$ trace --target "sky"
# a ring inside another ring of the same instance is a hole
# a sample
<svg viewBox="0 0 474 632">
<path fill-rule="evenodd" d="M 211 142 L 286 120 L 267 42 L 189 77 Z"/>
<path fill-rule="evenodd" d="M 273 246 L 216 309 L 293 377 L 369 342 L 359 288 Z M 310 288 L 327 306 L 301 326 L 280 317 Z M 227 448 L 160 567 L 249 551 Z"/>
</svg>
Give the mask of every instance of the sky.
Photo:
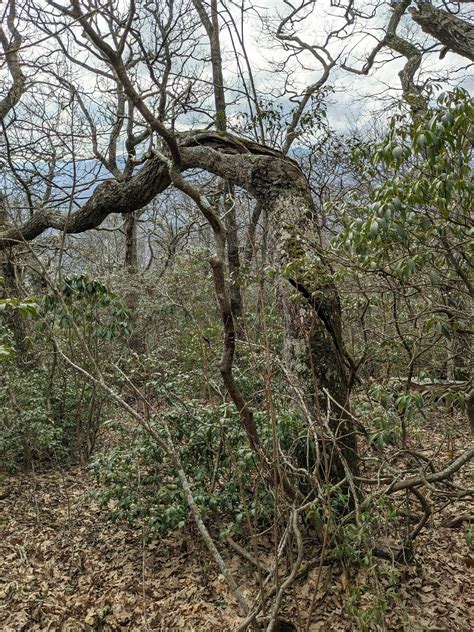
<svg viewBox="0 0 474 632">
<path fill-rule="evenodd" d="M 388 60 L 372 70 L 368 76 L 355 75 L 340 69 L 334 69 L 327 84 L 334 88 L 336 94 L 329 100 L 328 117 L 333 129 L 343 131 L 356 122 L 360 123 L 387 110 L 387 99 L 389 92 L 391 102 L 402 94 L 398 73 L 404 66 L 405 58 L 389 60 L 390 53 L 385 49 L 379 54 L 378 60 Z M 357 3 L 368 10 L 370 5 L 377 5 L 376 17 L 370 20 L 359 20 L 349 32 L 350 36 L 343 42 L 336 38 L 328 47 L 333 56 L 351 60 L 352 65 L 361 68 L 366 57 L 374 45 L 376 36 L 381 36 L 391 14 L 389 2 L 374 1 Z M 282 60 L 284 54 L 279 44 L 262 29 L 261 19 L 249 12 L 247 20 L 247 50 L 259 84 L 263 89 L 269 85 L 275 88 L 278 80 L 277 75 L 271 71 L 271 65 Z M 315 8 L 302 22 L 298 23 L 296 34 L 305 44 L 321 44 L 330 30 L 342 25 L 341 12 L 334 8 L 329 0 L 322 0 L 313 4 Z M 424 57 L 419 74 L 419 81 L 451 75 L 455 84 L 461 83 L 469 90 L 474 88 L 474 80 L 472 72 L 456 74 L 452 70 L 465 67 L 467 60 L 451 52 L 440 61 L 439 50 Z M 290 78 L 301 91 L 320 77 L 321 69 L 314 57 L 307 53 L 298 56 L 305 68 L 294 61 Z M 253 5 L 258 9 L 258 13 L 275 29 L 280 18 L 288 15 L 290 8 L 288 3 L 283 0 L 259 0 Z M 403 17 L 397 32 L 415 37 L 415 42 L 425 45 L 433 44 L 433 40 L 424 34 L 408 15 Z M 224 39 L 224 46 L 229 48 L 229 41 Z M 298 2 L 293 2 L 293 6 L 298 6 Z"/>
<path fill-rule="evenodd" d="M 290 101 L 288 88 L 297 96 L 320 77 L 321 67 L 312 55 L 307 52 L 289 60 L 286 66 L 287 74 L 276 71 L 276 65 L 283 62 L 288 55 L 283 49 L 282 44 L 273 36 L 282 17 L 288 14 L 290 7 L 284 0 L 259 0 L 255 3 L 244 0 L 247 10 L 243 22 L 246 47 L 258 90 L 271 101 L 273 94 L 286 113 L 295 105 Z M 388 105 L 402 95 L 398 73 L 405 61 L 396 59 L 382 64 L 367 76 L 359 76 L 337 68 L 332 71 L 327 85 L 334 90 L 328 100 L 328 117 L 331 128 L 341 132 L 369 124 L 375 115 L 382 122 L 389 112 Z M 343 41 L 336 39 L 328 45 L 333 57 L 349 58 L 352 64 L 360 68 L 374 43 L 374 35 L 380 34 L 390 14 L 388 3 L 375 0 L 378 11 L 374 19 L 356 24 L 348 33 L 349 37 Z M 316 1 L 314 12 L 308 12 L 304 20 L 298 24 L 296 33 L 303 42 L 310 44 L 322 43 L 328 31 L 341 24 L 340 16 L 329 0 Z M 466 67 L 466 60 L 450 53 L 441 61 L 437 52 L 426 57 L 421 70 L 422 79 L 452 72 L 452 68 Z M 97 97 L 96 87 L 97 77 L 77 68 L 73 72 L 93 117 L 98 113 L 101 100 L 107 105 L 107 94 Z M 223 28 L 222 35 L 225 80 L 228 86 L 239 87 L 234 54 L 228 32 Z M 42 102 L 37 100 L 37 107 L 45 109 L 51 114 L 56 109 L 64 120 L 70 115 L 69 108 L 63 106 L 47 96 Z M 412 29 L 420 43 L 429 41 L 407 15 L 400 27 L 400 34 Z M 55 40 L 48 40 L 35 48 L 29 48 L 26 54 L 36 57 L 50 50 Z M 85 159 L 93 155 L 87 133 L 83 148 L 77 150 Z M 232 11 L 236 24 L 240 24 L 240 8 L 226 0 L 226 7 Z M 245 109 L 245 104 L 229 105 L 230 118 L 235 120 L 238 113 Z M 179 129 L 186 129 L 192 123 L 191 114 L 180 119 Z M 204 58 L 208 53 L 207 38 L 203 32 L 200 45 Z M 212 78 L 208 64 L 201 77 L 209 82 Z M 474 87 L 474 79 L 468 76 L 463 78 L 465 87 Z M 195 123 L 201 127 L 209 122 L 209 118 L 203 117 Z M 103 126 L 104 142 L 108 142 L 109 128 Z M 97 116 L 97 126 L 103 125 L 100 112 Z M 458 83 L 463 75 L 453 75 Z M 379 58 L 388 59 L 385 50 Z M 226 16 L 223 10 L 221 20 L 222 25 Z M 233 94 L 230 89 L 228 95 L 230 101 Z M 33 39 L 41 39 L 36 32 Z M 64 68 L 73 66 L 68 61 Z M 44 95 L 48 87 L 43 87 Z"/>
</svg>

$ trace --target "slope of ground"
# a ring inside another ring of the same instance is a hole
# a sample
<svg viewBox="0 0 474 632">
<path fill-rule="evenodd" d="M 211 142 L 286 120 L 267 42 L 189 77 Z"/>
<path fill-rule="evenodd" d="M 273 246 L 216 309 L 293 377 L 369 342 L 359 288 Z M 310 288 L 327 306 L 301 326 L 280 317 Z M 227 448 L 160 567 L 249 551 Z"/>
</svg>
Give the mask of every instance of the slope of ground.
<svg viewBox="0 0 474 632">
<path fill-rule="evenodd" d="M 150 544 L 144 544 L 141 535 L 122 524 L 107 522 L 104 511 L 89 496 L 94 483 L 85 469 L 75 468 L 68 471 L 2 478 L 0 497 L 0 630 L 7 632 L 58 630 L 70 631 L 97 630 L 168 630 L 231 631 L 238 622 L 236 605 L 216 567 L 196 537 L 191 535 L 175 536 Z M 474 559 L 466 541 L 467 522 L 459 521 L 453 525 L 453 519 L 474 513 L 468 502 L 464 500 L 444 508 L 441 498 L 431 524 L 419 538 L 414 563 L 396 568 L 400 578 L 396 595 L 388 600 L 384 625 L 366 624 L 368 630 L 419 630 L 461 632 L 471 630 L 474 619 Z M 359 629 L 350 606 L 354 593 L 358 594 L 357 607 L 364 608 L 364 569 L 347 579 L 337 565 L 322 567 L 310 632 Z M 284 608 L 285 616 L 301 631 L 313 595 L 317 572 L 316 568 L 288 594 Z M 229 552 L 226 560 L 245 594 L 251 599 L 257 585 L 252 566 Z M 472 486 L 473 467 L 471 463 L 462 473 L 463 484 Z M 439 453 L 437 463 L 447 462 L 447 454 Z M 367 609 L 373 601 L 372 595 L 367 594 Z M 381 584 L 379 597 L 385 595 Z"/>
</svg>

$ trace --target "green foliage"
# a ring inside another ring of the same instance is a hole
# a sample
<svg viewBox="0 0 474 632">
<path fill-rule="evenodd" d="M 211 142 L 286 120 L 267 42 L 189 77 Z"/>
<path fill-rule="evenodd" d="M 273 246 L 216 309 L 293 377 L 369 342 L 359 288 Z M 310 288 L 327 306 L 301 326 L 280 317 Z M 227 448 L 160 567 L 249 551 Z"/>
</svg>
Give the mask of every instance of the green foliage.
<svg viewBox="0 0 474 632">
<path fill-rule="evenodd" d="M 335 519 L 333 553 L 336 558 L 350 565 L 369 567 L 374 561 L 373 550 L 383 531 L 388 534 L 393 525 L 398 523 L 398 518 L 393 505 L 384 498 L 372 498 L 369 494 L 364 498 L 357 522 L 343 521 L 337 518 L 340 504 L 346 502 L 344 495 L 340 492 L 332 494 L 331 506 Z"/>
<path fill-rule="evenodd" d="M 353 587 L 350 592 L 347 605 L 348 610 L 353 617 L 356 624 L 356 629 L 362 632 L 368 632 L 374 629 L 374 626 L 382 626 L 385 622 L 385 615 L 393 599 L 391 599 L 395 593 L 393 587 L 389 594 L 379 588 L 377 591 L 373 586 L 366 585 L 364 588 L 360 586 Z M 375 569 L 371 575 L 376 575 Z"/>
<path fill-rule="evenodd" d="M 367 197 L 353 197 L 346 207 L 346 226 L 335 242 L 335 247 L 345 249 L 363 269 L 375 272 L 384 271 L 406 280 L 426 268 L 432 282 L 457 274 L 456 269 L 446 272 L 446 240 L 452 241 L 455 251 L 457 243 L 466 244 L 474 235 L 469 217 L 474 205 L 474 188 L 470 178 L 474 132 L 474 103 L 467 93 L 460 89 L 449 94 L 442 94 L 438 99 L 438 104 L 420 120 L 413 121 L 402 116 L 393 118 L 388 137 L 376 145 L 360 145 L 353 153 L 354 160 L 364 165 L 362 172 L 371 186 Z"/>
<path fill-rule="evenodd" d="M 92 387 L 62 365 L 57 366 L 53 374 L 47 365 L 41 366 L 19 367 L 12 364 L 3 378 L 0 390 L 0 405 L 2 409 L 0 424 L 0 452 L 3 468 L 13 470 L 23 467 L 29 469 L 33 464 L 37 466 L 49 463 L 60 464 L 67 464 L 80 458 L 91 449 L 95 431 L 99 423 L 104 407 L 104 399 L 97 395 Z"/>
<path fill-rule="evenodd" d="M 63 357 L 63 352 L 77 364 L 94 373 L 96 365 L 104 370 L 114 355 L 112 341 L 120 336 L 127 335 L 130 330 L 128 309 L 121 299 L 102 284 L 83 275 L 64 279 L 62 285 L 49 294 L 38 299 L 6 299 L 7 309 L 17 309 L 21 316 L 36 316 L 27 333 L 33 349 L 21 353 L 14 353 L 11 331 L 4 326 L 4 337 L 11 351 L 1 367 L 0 406 L 3 410 L 0 425 L 0 450 L 5 468 L 10 469 L 48 463 L 68 463 L 87 458 L 94 446 L 101 421 L 109 405 L 103 393 L 83 375 L 77 373 Z"/>
<path fill-rule="evenodd" d="M 253 136 L 262 141 L 260 137 L 262 128 L 265 133 L 265 142 L 270 146 L 281 146 L 284 142 L 293 118 L 294 110 L 288 110 L 287 105 L 274 100 L 260 99 L 257 113 L 253 115 L 243 111 L 237 113 L 238 126 L 239 132 L 246 136 Z M 333 89 L 323 87 L 311 96 L 311 106 L 306 109 L 299 118 L 298 125 L 292 134 L 292 140 L 296 139 L 301 143 L 312 144 L 317 133 L 328 127 L 326 108 L 327 110 L 326 98 Z"/>
<path fill-rule="evenodd" d="M 260 525 L 268 525 L 273 511 L 273 497 L 267 486 L 256 475 L 254 455 L 234 407 L 226 404 L 214 407 L 195 401 L 187 401 L 185 407 L 170 408 L 157 415 L 152 422 L 154 431 L 165 438 L 167 434 L 165 424 L 169 427 L 173 444 L 178 451 L 187 475 L 192 484 L 193 495 L 202 512 L 211 516 L 219 526 L 221 536 L 240 531 L 248 518 Z M 106 454 L 97 456 L 92 468 L 101 486 L 98 497 L 103 506 L 108 506 L 110 519 L 123 519 L 133 524 L 144 525 L 150 539 L 188 525 L 189 510 L 183 494 L 176 469 L 146 432 L 137 430 L 128 444 L 116 447 Z M 288 446 L 294 440 L 298 418 L 286 415 L 278 425 L 279 434 L 283 445 Z M 271 427 L 264 414 L 257 415 L 256 421 L 267 449 L 271 449 Z"/>
<path fill-rule="evenodd" d="M 109 340 L 120 335 L 127 335 L 131 333 L 130 316 L 128 308 L 121 298 L 107 288 L 104 284 L 85 275 L 85 274 L 64 278 L 63 284 L 52 293 L 45 296 L 42 302 L 42 313 L 47 323 L 55 323 L 62 329 L 69 329 L 74 322 L 85 336 Z"/>
<path fill-rule="evenodd" d="M 38 371 L 25 372 L 12 366 L 2 381 L 0 388 L 0 405 L 2 409 L 0 424 L 0 451 L 4 468 L 13 469 L 21 465 L 31 464 L 32 459 L 40 460 L 54 452 L 62 451 L 61 440 L 62 430 L 55 422 L 53 411 L 48 409 L 45 396 L 46 376 Z"/>
<path fill-rule="evenodd" d="M 367 430 L 370 443 L 374 442 L 380 446 L 396 443 L 400 435 L 400 422 L 395 410 L 393 403 L 392 393 L 381 385 L 375 385 L 370 390 L 368 396 L 362 395 L 354 399 L 353 403 L 356 414 L 363 422 Z"/>
<path fill-rule="evenodd" d="M 365 356 L 360 376 L 374 376 L 378 381 L 389 375 L 407 376 L 409 363 L 413 374 L 427 368 L 437 377 L 466 380 L 469 374 L 470 288 L 469 278 L 472 262 L 474 189 L 471 178 L 474 125 L 474 105 L 470 96 L 460 88 L 451 93 L 440 95 L 434 107 L 416 118 L 403 114 L 393 117 L 388 132 L 380 142 L 355 143 L 352 155 L 353 188 L 345 194 L 343 206 L 327 205 L 326 213 L 336 214 L 341 222 L 331 243 L 330 251 L 336 264 L 336 282 L 341 289 L 347 323 L 352 321 L 354 329 L 352 354 L 356 357 Z M 395 407 L 407 409 L 406 416 L 411 409 L 402 398 Z"/>
<path fill-rule="evenodd" d="M 15 350 L 10 331 L 8 327 L 4 322 L 5 317 L 11 312 L 16 311 L 21 317 L 34 318 L 38 317 L 38 304 L 35 298 L 27 297 L 23 299 L 11 298 L 0 299 L 0 361 L 10 359 L 13 357 Z"/>
<path fill-rule="evenodd" d="M 400 437 L 400 418 L 402 415 L 406 423 L 413 423 L 422 414 L 423 404 L 423 397 L 420 392 L 408 391 L 399 392 L 395 388 L 382 385 L 376 385 L 369 390 L 368 394 L 372 404 L 377 404 L 372 409 L 372 414 L 367 418 L 370 420 L 372 432 L 371 437 L 371 441 L 375 441 L 379 446 L 396 443 Z"/>
<path fill-rule="evenodd" d="M 367 631 L 384 624 L 387 611 L 397 598 L 399 575 L 394 567 L 383 563 L 375 557 L 374 550 L 388 535 L 391 528 L 400 529 L 400 523 L 395 506 L 386 498 L 373 498 L 368 494 L 362 503 L 358 523 L 349 522 L 344 524 L 334 525 L 335 543 L 333 550 L 334 556 L 342 562 L 347 579 L 347 609 L 353 617 L 357 629 Z"/>
<path fill-rule="evenodd" d="M 471 550 L 474 551 L 474 527 L 471 523 L 467 528 L 464 535 L 464 540 L 465 538 L 466 543 Z"/>
</svg>

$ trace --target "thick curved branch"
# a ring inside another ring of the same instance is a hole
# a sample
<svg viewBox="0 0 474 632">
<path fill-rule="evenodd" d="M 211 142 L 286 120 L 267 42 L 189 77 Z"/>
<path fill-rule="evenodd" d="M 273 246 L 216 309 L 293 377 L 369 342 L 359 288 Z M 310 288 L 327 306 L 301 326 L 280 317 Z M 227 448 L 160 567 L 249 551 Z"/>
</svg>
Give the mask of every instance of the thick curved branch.
<svg viewBox="0 0 474 632">
<path fill-rule="evenodd" d="M 21 241 L 31 241 L 49 229 L 60 230 L 71 234 L 84 232 L 97 227 L 111 214 L 127 214 L 143 208 L 170 185 L 171 181 L 166 164 L 158 157 L 151 157 L 135 175 L 125 182 L 107 181 L 99 185 L 86 203 L 79 209 L 67 216 L 53 210 L 39 210 L 25 223 L 0 233 L 0 251 Z M 295 162 L 276 151 L 248 140 L 235 137 L 230 134 L 197 131 L 189 134 L 182 134 L 178 139 L 180 150 L 183 154 L 183 169 L 200 168 L 233 181 L 260 198 L 271 183 L 265 183 L 265 177 L 258 179 L 258 171 L 267 172 L 271 169 L 271 162 L 278 166 L 280 161 L 302 176 Z"/>
<path fill-rule="evenodd" d="M 418 10 L 411 8 L 410 13 L 412 18 L 422 29 L 426 33 L 430 35 L 440 42 L 448 49 L 474 62 L 474 25 L 473 25 L 446 11 L 435 7 L 430 3 L 423 2 L 417 2 Z"/>
<path fill-rule="evenodd" d="M 69 215 L 63 214 L 53 210 L 39 210 L 33 214 L 31 218 L 23 224 L 9 229 L 0 234 L 0 250 L 24 241 L 31 241 L 49 229 L 61 230 L 67 233 L 80 233 L 98 227 L 111 213 L 129 213 L 144 207 L 160 192 L 169 186 L 170 181 L 167 169 L 157 158 L 153 158 L 133 177 L 125 183 L 107 181 L 99 185 L 84 206 Z"/>
<path fill-rule="evenodd" d="M 474 447 L 471 447 L 456 459 L 450 463 L 447 467 L 440 471 L 424 475 L 416 475 L 400 481 L 390 486 L 388 492 L 393 493 L 397 491 L 419 487 L 428 484 L 442 481 L 447 479 L 451 476 L 472 459 L 474 458 Z"/>
<path fill-rule="evenodd" d="M 410 4 L 410 0 L 404 0 L 397 4 L 393 12 L 392 18 L 389 22 L 384 40 L 385 45 L 394 51 L 404 56 L 407 60 L 403 68 L 399 73 L 404 98 L 409 104 L 415 112 L 426 109 L 426 99 L 423 97 L 421 88 L 415 83 L 415 75 L 419 68 L 422 60 L 422 55 L 418 47 L 407 40 L 397 35 L 396 30 L 403 14 Z"/>
<path fill-rule="evenodd" d="M 278 252 L 279 264 L 285 268 L 295 255 L 291 244 L 304 236 L 304 226 L 297 227 L 307 221 L 304 209 L 311 213 L 312 203 L 306 179 L 296 162 L 279 152 L 246 139 L 220 132 L 199 131 L 181 135 L 178 139 L 182 161 L 181 170 L 196 168 L 215 174 L 244 188 L 272 213 L 276 243 L 282 242 Z M 107 181 L 99 185 L 91 197 L 82 208 L 69 215 L 62 215 L 55 211 L 38 211 L 25 223 L 0 233 L 0 251 L 22 241 L 29 241 L 51 228 L 70 233 L 79 233 L 98 227 L 109 214 L 127 214 L 144 207 L 157 195 L 171 184 L 168 166 L 160 157 L 154 156 L 135 175 L 125 182 Z M 305 286 L 307 279 L 300 279 L 297 271 L 290 282 L 297 288 Z M 301 221 L 289 221 L 286 214 L 302 215 Z M 340 339 L 340 328 L 335 332 L 328 328 L 329 333 Z M 288 230 L 298 232 L 293 238 L 288 236 Z M 337 353 L 342 345 L 335 345 Z M 323 320 L 326 329 L 328 324 Z"/>
</svg>

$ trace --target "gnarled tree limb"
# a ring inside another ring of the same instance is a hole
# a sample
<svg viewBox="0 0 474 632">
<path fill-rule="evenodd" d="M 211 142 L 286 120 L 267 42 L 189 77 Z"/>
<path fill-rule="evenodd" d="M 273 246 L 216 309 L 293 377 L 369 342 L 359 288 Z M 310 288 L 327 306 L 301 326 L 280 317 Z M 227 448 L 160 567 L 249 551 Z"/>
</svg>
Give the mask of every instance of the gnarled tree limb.
<svg viewBox="0 0 474 632">
<path fill-rule="evenodd" d="M 410 13 L 412 18 L 422 29 L 426 33 L 430 35 L 440 42 L 448 49 L 474 62 L 474 26 L 454 15 L 442 9 L 435 7 L 430 3 L 424 2 L 417 2 L 418 9 L 410 8 Z"/>
<path fill-rule="evenodd" d="M 447 467 L 440 471 L 424 475 L 416 475 L 392 484 L 387 491 L 389 493 L 393 493 L 397 491 L 419 487 L 428 484 L 442 481 L 450 477 L 473 458 L 474 458 L 474 446 L 473 446 L 449 464 Z"/>
<path fill-rule="evenodd" d="M 25 90 L 26 78 L 22 70 L 18 51 L 22 41 L 21 35 L 17 28 L 15 23 L 16 15 L 16 5 L 15 0 L 10 0 L 8 13 L 6 23 L 12 38 L 8 38 L 8 34 L 0 23 L 0 43 L 4 53 L 7 66 L 12 79 L 12 83 L 5 97 L 0 100 L 0 121 L 3 121 L 12 108 L 18 103 Z"/>
</svg>

